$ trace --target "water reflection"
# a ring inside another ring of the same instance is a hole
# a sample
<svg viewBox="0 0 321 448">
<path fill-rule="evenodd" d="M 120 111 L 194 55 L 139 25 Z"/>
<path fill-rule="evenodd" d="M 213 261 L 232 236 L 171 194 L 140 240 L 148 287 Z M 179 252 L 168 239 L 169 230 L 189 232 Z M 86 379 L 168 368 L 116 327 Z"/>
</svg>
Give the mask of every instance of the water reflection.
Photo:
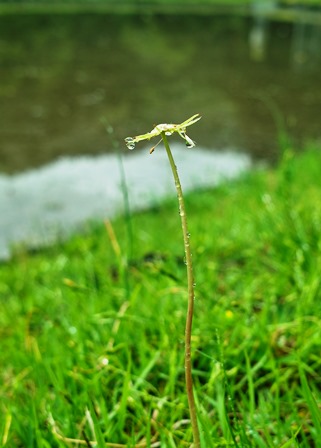
<svg viewBox="0 0 321 448">
<path fill-rule="evenodd" d="M 198 143 L 209 148 L 235 147 L 251 152 L 255 157 L 274 158 L 278 151 L 277 128 L 270 104 L 276 109 L 284 127 L 299 142 L 306 138 L 320 138 L 319 117 L 321 94 L 319 87 L 320 63 L 320 28 L 313 25 L 270 22 L 259 16 L 253 18 L 217 16 L 113 16 L 109 15 L 37 16 L 0 16 L 0 171 L 13 172 L 40 165 L 63 155 L 95 154 L 110 151 L 114 146 L 102 123 L 102 119 L 114 127 L 113 139 L 122 143 L 124 137 L 146 132 L 154 123 L 179 122 L 198 112 L 204 117 L 192 135 Z"/>
<path fill-rule="evenodd" d="M 89 219 L 98 219 L 109 218 L 123 211 L 124 198 L 120 186 L 123 182 L 122 173 L 125 172 L 130 206 L 132 211 L 154 206 L 165 197 L 176 194 L 171 172 L 165 151 L 156 151 L 152 156 L 148 156 L 149 148 L 142 145 L 144 152 L 134 151 L 130 157 L 125 157 L 121 167 L 119 157 L 113 154 L 91 157 L 63 158 L 43 167 L 14 175 L 0 175 L 0 260 L 9 258 L 11 247 L 24 243 L 32 247 L 52 243 L 58 237 L 63 237 L 76 230 Z M 232 178 L 249 168 L 251 163 L 248 156 L 232 152 L 217 153 L 203 150 L 199 147 L 190 151 L 182 144 L 173 144 L 172 148 L 175 154 L 175 159 L 178 164 L 184 191 L 213 186 L 224 179 Z"/>
</svg>

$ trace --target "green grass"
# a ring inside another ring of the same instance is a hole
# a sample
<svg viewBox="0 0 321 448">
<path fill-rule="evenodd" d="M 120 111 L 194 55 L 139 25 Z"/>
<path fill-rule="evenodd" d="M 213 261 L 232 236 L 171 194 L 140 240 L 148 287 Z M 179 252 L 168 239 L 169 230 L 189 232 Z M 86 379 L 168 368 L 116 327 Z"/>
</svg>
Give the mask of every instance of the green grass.
<svg viewBox="0 0 321 448">
<path fill-rule="evenodd" d="M 133 257 L 124 268 L 128 246 L 126 224 L 123 218 L 113 221 L 114 239 L 102 223 L 89 225 L 87 233 L 38 253 L 18 252 L 12 261 L 0 266 L 0 447 L 50 447 L 81 446 L 61 441 L 55 432 L 73 439 L 96 440 L 99 448 L 110 442 L 132 447 L 141 440 L 148 446 L 175 447 L 189 446 L 192 438 L 184 383 L 184 353 L 183 346 L 186 304 L 185 269 L 179 219 L 176 201 L 172 200 L 132 217 L 133 241 Z M 253 172 L 213 190 L 192 193 L 186 197 L 197 286 L 193 341 L 194 378 L 204 448 L 219 447 L 321 447 L 320 407 L 321 337 L 321 216 L 320 151 L 310 150 L 302 155 L 285 154 L 284 161 L 274 170 Z"/>
</svg>

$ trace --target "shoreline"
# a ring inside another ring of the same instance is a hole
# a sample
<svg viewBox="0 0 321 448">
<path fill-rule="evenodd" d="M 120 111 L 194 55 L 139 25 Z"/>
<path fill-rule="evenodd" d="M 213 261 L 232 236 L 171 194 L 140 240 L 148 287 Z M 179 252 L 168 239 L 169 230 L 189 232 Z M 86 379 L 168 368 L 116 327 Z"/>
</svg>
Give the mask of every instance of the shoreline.
<svg viewBox="0 0 321 448">
<path fill-rule="evenodd" d="M 124 169 L 128 194 L 132 212 L 148 208 L 170 196 L 176 195 L 171 179 L 171 174 L 165 152 L 159 149 L 150 157 L 147 151 L 138 151 L 121 158 L 113 153 L 100 156 L 64 157 L 40 168 L 13 175 L 0 175 L 0 200 L 3 218 L 0 223 L 0 260 L 10 260 L 12 246 L 21 245 L 35 247 L 51 244 L 58 238 L 66 237 L 90 220 L 111 218 L 123 212 L 124 199 L 121 185 L 123 181 L 121 173 L 121 162 Z M 251 160 L 248 155 L 234 151 L 214 152 L 198 147 L 192 151 L 188 150 L 182 145 L 174 143 L 172 146 L 185 192 L 208 187 L 213 187 L 223 180 L 234 178 L 251 167 Z"/>
<path fill-rule="evenodd" d="M 23 4 L 20 3 L 0 4 L 0 16 L 26 14 L 104 14 L 127 15 L 151 15 L 155 14 L 174 15 L 197 15 L 201 16 L 208 15 L 230 15 L 260 18 L 273 21 L 301 23 L 313 25 L 321 25 L 321 4 L 313 1 L 306 1 L 303 3 L 284 2 L 278 6 L 274 6 L 273 2 L 264 6 L 258 6 L 249 1 L 239 2 L 234 0 L 226 1 L 222 3 L 214 1 L 200 3 L 190 2 L 185 3 L 181 2 L 173 3 L 159 2 L 155 3 L 151 2 L 141 3 L 104 3 L 99 1 L 92 3 L 83 2 L 83 3 L 72 2 L 68 3 L 58 2 L 54 4 L 31 2 Z M 302 6 L 308 8 L 307 10 L 302 9 Z"/>
</svg>

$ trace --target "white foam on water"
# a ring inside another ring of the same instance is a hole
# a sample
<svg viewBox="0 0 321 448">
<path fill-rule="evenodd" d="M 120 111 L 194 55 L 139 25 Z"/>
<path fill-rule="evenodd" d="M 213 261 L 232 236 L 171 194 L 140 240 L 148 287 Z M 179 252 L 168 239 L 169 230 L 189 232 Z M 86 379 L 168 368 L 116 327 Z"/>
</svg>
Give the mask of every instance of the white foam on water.
<svg viewBox="0 0 321 448">
<path fill-rule="evenodd" d="M 10 256 L 10 248 L 22 242 L 29 246 L 47 244 L 59 236 L 68 234 L 89 219 L 99 219 L 110 218 L 123 211 L 123 195 L 121 185 L 121 172 L 119 156 L 112 154 L 97 156 L 65 157 L 43 167 L 14 175 L 0 175 L 0 258 L 7 260 Z M 161 199 L 176 194 L 171 171 L 165 150 L 159 146 L 151 156 L 145 151 L 134 152 L 122 158 L 129 198 L 132 211 L 149 207 Z M 172 149 L 184 191 L 214 186 L 224 179 L 233 178 L 251 166 L 250 156 L 233 151 L 218 152 L 197 148 L 190 150 L 179 144 L 173 144 Z"/>
</svg>

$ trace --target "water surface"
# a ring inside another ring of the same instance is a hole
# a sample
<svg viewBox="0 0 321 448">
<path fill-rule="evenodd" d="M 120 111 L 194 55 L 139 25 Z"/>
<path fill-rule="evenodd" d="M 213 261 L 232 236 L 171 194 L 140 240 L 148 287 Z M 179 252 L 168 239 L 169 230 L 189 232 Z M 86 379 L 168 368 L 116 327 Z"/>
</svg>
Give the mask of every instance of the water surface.
<svg viewBox="0 0 321 448">
<path fill-rule="evenodd" d="M 260 158 L 275 159 L 278 152 L 278 133 L 285 129 L 297 144 L 311 138 L 320 138 L 320 107 L 321 103 L 320 72 L 321 33 L 319 27 L 299 24 L 268 22 L 252 18 L 220 16 L 181 16 L 151 15 L 129 16 L 82 14 L 76 15 L 46 15 L 0 16 L 0 171 L 10 173 L 36 167 L 65 155 L 99 154 L 112 151 L 126 136 L 149 131 L 157 122 L 179 122 L 196 113 L 201 113 L 204 119 L 192 130 L 192 135 L 201 146 L 211 149 L 238 148 Z M 113 127 L 114 133 L 108 137 L 102 120 Z"/>
<path fill-rule="evenodd" d="M 158 148 L 151 157 L 147 147 L 144 152 L 137 151 L 124 158 L 121 165 L 120 158 L 113 154 L 94 156 L 65 157 L 40 168 L 13 175 L 0 174 L 0 260 L 9 258 L 13 247 L 22 244 L 35 247 L 52 243 L 57 238 L 65 237 L 72 231 L 79 231 L 84 223 L 89 219 L 104 220 L 124 211 L 124 199 L 121 185 L 125 180 L 131 211 L 134 211 L 157 205 L 163 198 L 176 194 L 166 153 Z M 251 166 L 249 156 L 231 152 L 219 153 L 198 148 L 187 150 L 183 144 L 174 144 L 172 149 L 178 166 L 184 191 L 188 191 L 197 188 L 212 187 L 223 180 L 233 178 Z"/>
</svg>

